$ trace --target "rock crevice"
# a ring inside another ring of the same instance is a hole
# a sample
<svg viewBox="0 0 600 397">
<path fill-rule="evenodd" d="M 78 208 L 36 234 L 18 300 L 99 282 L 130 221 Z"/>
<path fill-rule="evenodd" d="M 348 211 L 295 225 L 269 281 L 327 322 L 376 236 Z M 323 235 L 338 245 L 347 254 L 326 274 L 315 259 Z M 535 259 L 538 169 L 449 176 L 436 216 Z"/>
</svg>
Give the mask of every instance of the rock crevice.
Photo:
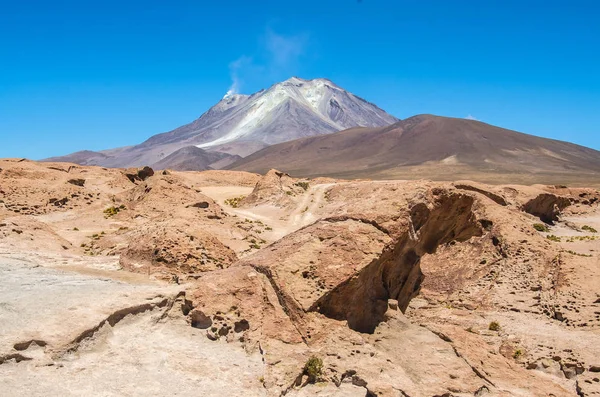
<svg viewBox="0 0 600 397">
<path fill-rule="evenodd" d="M 535 216 L 539 217 L 541 221 L 550 224 L 554 224 L 554 222 L 559 220 L 559 216 L 560 212 L 571 204 L 570 200 L 565 197 L 557 196 L 553 194 L 543 193 L 532 199 L 523 205 L 523 211 Z"/>
<path fill-rule="evenodd" d="M 439 245 L 457 241 L 465 241 L 475 236 L 481 236 L 483 231 L 472 210 L 474 199 L 470 195 L 456 194 L 447 194 L 439 196 L 431 208 L 419 203 L 412 207 L 410 218 L 411 227 L 397 239 L 387 246 L 381 255 L 355 275 L 349 278 L 320 298 L 309 310 L 316 311 L 330 318 L 347 321 L 350 328 L 359 332 L 372 333 L 380 322 L 384 320 L 384 314 L 387 309 L 388 299 L 394 299 L 398 301 L 399 308 L 404 312 L 412 298 L 417 295 L 424 277 L 419 265 L 422 256 L 434 253 Z"/>
</svg>

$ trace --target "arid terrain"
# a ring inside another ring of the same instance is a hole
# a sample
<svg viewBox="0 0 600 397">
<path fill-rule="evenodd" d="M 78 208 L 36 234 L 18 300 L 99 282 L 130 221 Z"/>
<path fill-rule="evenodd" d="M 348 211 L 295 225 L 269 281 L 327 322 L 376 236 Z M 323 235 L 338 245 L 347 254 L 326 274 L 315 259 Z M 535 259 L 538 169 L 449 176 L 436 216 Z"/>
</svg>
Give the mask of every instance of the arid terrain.
<svg viewBox="0 0 600 397">
<path fill-rule="evenodd" d="M 239 171 L 182 172 L 147 168 L 116 169 L 16 159 L 0 159 L 0 394 L 4 396 L 216 396 L 411 396 L 600 396 L 600 192 L 594 187 L 570 187 L 563 185 L 487 185 L 472 181 L 296 179 L 273 169 L 262 175 Z"/>
<path fill-rule="evenodd" d="M 445 117 L 424 114 L 411 117 L 388 126 L 376 128 L 352 128 L 335 133 L 298 139 L 270 146 L 235 162 L 226 168 L 237 170 L 264 173 L 270 169 L 275 168 L 298 177 L 327 176 L 346 179 L 367 178 L 384 180 L 395 179 L 427 179 L 447 181 L 466 179 L 487 183 L 524 184 L 528 185 L 537 183 L 554 184 L 568 183 L 583 186 L 600 181 L 600 151 L 566 142 L 544 138 L 502 128 L 474 120 Z"/>
</svg>

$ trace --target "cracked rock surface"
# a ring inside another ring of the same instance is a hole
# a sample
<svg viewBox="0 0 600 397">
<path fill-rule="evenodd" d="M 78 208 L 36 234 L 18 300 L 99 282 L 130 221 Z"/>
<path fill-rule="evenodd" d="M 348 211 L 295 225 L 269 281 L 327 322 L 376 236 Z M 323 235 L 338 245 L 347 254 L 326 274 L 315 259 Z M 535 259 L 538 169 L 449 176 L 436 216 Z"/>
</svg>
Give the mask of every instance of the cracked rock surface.
<svg viewBox="0 0 600 397">
<path fill-rule="evenodd" d="M 188 326 L 177 302 L 181 287 L 148 282 L 134 285 L 103 278 L 78 275 L 6 258 L 0 258 L 0 351 L 5 358 L 0 363 L 0 388 L 6 396 L 28 395 L 33 396 L 70 396 L 99 395 L 108 396 L 143 395 L 162 396 L 168 389 L 180 395 L 215 395 L 225 388 L 231 392 L 254 396 L 265 395 L 258 383 L 263 369 L 260 355 L 248 355 L 240 346 L 212 343 L 198 330 Z"/>
<path fill-rule="evenodd" d="M 600 395 L 600 233 L 599 193 L 596 189 L 555 186 L 491 186 L 473 182 L 387 181 L 345 181 L 321 178 L 301 180 L 274 170 L 263 176 L 239 172 L 153 172 L 144 169 L 120 170 L 0 159 L 0 394 L 10 396 L 190 396 L 223 394 L 257 396 L 587 396 Z"/>
</svg>

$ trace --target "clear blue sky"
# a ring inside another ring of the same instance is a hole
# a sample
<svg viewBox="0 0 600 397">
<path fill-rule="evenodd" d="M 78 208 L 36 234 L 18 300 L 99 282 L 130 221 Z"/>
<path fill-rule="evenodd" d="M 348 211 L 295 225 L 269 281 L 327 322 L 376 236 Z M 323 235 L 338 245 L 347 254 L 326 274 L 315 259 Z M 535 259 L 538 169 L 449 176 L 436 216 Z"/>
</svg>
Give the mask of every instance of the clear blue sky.
<svg viewBox="0 0 600 397">
<path fill-rule="evenodd" d="M 570 141 L 600 149 L 600 4 L 596 1 L 521 0 L 451 1 L 385 0 L 227 1 L 112 1 L 16 1 L 0 0 L 0 157 L 25 157 L 37 159 L 84 149 L 97 150 L 139 143 L 154 134 L 168 131 L 198 117 L 225 94 L 235 79 L 238 91 L 248 94 L 294 75 L 305 78 L 325 77 L 402 119 L 421 112 L 456 117 L 473 116 L 482 121 L 528 133 Z"/>
</svg>

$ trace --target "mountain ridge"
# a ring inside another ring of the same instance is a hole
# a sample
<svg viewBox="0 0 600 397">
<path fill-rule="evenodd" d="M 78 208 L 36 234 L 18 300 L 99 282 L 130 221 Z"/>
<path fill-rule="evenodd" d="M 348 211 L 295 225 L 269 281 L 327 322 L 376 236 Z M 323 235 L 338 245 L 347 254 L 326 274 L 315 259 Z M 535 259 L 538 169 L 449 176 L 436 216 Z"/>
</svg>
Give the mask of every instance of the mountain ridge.
<svg viewBox="0 0 600 397">
<path fill-rule="evenodd" d="M 567 142 L 538 137 L 498 127 L 478 121 L 430 115 L 418 115 L 403 120 L 386 127 L 374 128 L 353 128 L 327 135 L 300 139 L 271 146 L 240 160 L 227 168 L 234 170 L 242 170 L 261 173 L 273 168 L 298 176 L 362 177 L 380 179 L 440 179 L 445 180 L 461 178 L 492 182 L 496 176 L 514 174 L 525 176 L 524 182 L 559 180 L 561 175 L 569 179 L 600 177 L 600 152 L 595 150 Z"/>
<path fill-rule="evenodd" d="M 270 145 L 303 137 L 325 134 L 356 126 L 379 127 L 399 121 L 375 105 L 345 90 L 326 79 L 317 79 L 307 80 L 293 77 L 250 95 L 235 94 L 226 96 L 192 122 L 167 132 L 154 135 L 138 145 L 95 152 L 84 151 L 62 157 L 53 157 L 52 161 L 67 161 L 111 167 L 123 167 L 153 165 L 180 149 L 189 146 L 196 146 L 205 150 L 244 156 Z"/>
<path fill-rule="evenodd" d="M 195 146 L 186 146 L 172 153 L 168 156 L 153 164 L 152 167 L 158 170 L 171 169 L 181 171 L 199 171 L 223 168 L 231 164 L 242 157 L 235 155 L 230 155 L 226 153 L 216 152 L 208 152 Z"/>
</svg>

